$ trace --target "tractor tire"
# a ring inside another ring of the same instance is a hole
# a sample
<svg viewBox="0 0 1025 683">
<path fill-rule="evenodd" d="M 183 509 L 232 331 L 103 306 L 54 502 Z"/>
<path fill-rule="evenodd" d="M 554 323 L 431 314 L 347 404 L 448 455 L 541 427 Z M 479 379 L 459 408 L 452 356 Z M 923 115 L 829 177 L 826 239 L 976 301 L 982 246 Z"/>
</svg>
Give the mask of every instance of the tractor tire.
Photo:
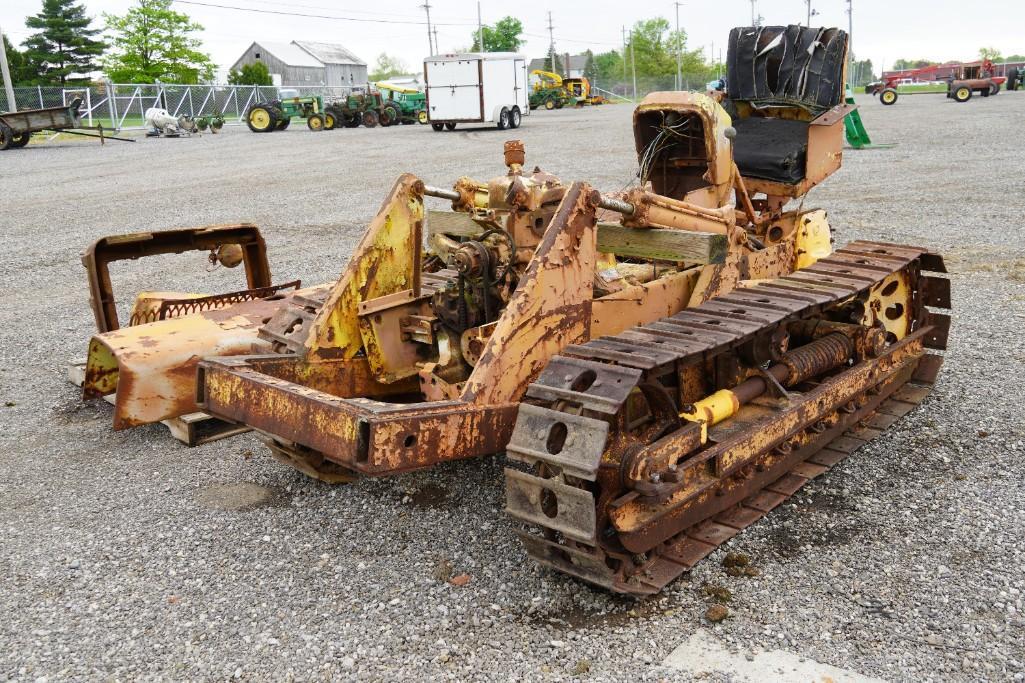
<svg viewBox="0 0 1025 683">
<path fill-rule="evenodd" d="M 343 118 L 343 125 L 347 128 L 355 128 L 359 126 L 361 122 L 361 117 L 356 114 L 345 114 Z"/>
<path fill-rule="evenodd" d="M 509 123 L 509 129 L 515 129 L 519 128 L 522 119 L 522 115 L 520 110 L 518 107 L 514 107 L 510 112 Z"/>
<path fill-rule="evenodd" d="M 252 132 L 259 133 L 264 133 L 273 131 L 277 125 L 279 130 L 282 129 L 273 111 L 269 106 L 258 105 L 251 108 L 246 116 L 246 121 L 247 125 Z M 287 126 L 287 119 L 285 125 Z"/>
<path fill-rule="evenodd" d="M 455 130 L 457 125 L 454 121 L 450 123 L 444 123 L 446 130 L 451 131 Z"/>
<path fill-rule="evenodd" d="M 281 118 L 278 122 L 275 129 L 278 131 L 282 131 L 286 130 L 289 126 L 292 118 Z"/>
<path fill-rule="evenodd" d="M 881 91 L 879 95 L 880 101 L 883 105 L 890 106 L 894 104 L 898 101 L 898 94 L 895 88 L 886 88 Z"/>
<path fill-rule="evenodd" d="M 4 122 L 0 119 L 0 151 L 6 150 L 12 145 L 14 134 L 11 128 Z"/>
<path fill-rule="evenodd" d="M 307 126 L 311 131 L 318 132 L 324 130 L 326 124 L 324 116 L 321 114 L 313 114 L 307 118 Z"/>
<path fill-rule="evenodd" d="M 544 104 L 545 110 L 552 110 L 556 108 L 556 104 L 554 99 L 549 98 L 545 100 Z"/>
<path fill-rule="evenodd" d="M 989 94 L 992 96 L 998 95 L 1001 89 L 999 84 L 993 83 L 990 88 Z"/>
<path fill-rule="evenodd" d="M 376 112 L 368 110 L 368 111 L 363 112 L 361 119 L 363 126 L 367 128 L 375 128 L 380 122 L 380 118 Z"/>
<path fill-rule="evenodd" d="M 334 130 L 337 125 L 337 121 L 333 113 L 328 112 L 323 113 L 324 119 L 324 130 Z"/>
<path fill-rule="evenodd" d="M 500 130 L 507 130 L 510 126 L 509 119 L 510 115 L 509 108 L 503 107 L 500 112 L 497 122 L 497 128 Z"/>
<path fill-rule="evenodd" d="M 442 123 L 431 123 L 431 125 L 432 129 L 436 132 L 441 132 L 444 128 L 444 124 Z"/>
<path fill-rule="evenodd" d="M 402 121 L 402 114 L 400 108 L 396 105 L 394 103 L 386 102 L 382 107 L 381 113 L 382 125 L 395 125 Z M 389 123 L 384 123 L 386 117 Z"/>
<path fill-rule="evenodd" d="M 973 94 L 971 89 L 967 86 L 962 85 L 956 88 L 953 92 L 953 99 L 960 103 L 966 102 L 970 100 Z"/>
<path fill-rule="evenodd" d="M 1012 68 L 1008 73 L 1007 90 L 1012 91 L 1016 91 L 1021 83 L 1021 72 L 1016 68 Z"/>
<path fill-rule="evenodd" d="M 26 132 L 21 134 L 14 134 L 11 139 L 10 148 L 21 148 L 27 145 L 31 138 L 31 133 Z"/>
<path fill-rule="evenodd" d="M 419 110 L 416 115 L 418 123 L 422 125 L 426 125 L 429 121 L 429 116 L 427 110 Z"/>
<path fill-rule="evenodd" d="M 558 109 L 562 109 L 565 105 L 566 104 L 565 100 L 561 99 L 555 101 L 555 108 Z"/>
</svg>

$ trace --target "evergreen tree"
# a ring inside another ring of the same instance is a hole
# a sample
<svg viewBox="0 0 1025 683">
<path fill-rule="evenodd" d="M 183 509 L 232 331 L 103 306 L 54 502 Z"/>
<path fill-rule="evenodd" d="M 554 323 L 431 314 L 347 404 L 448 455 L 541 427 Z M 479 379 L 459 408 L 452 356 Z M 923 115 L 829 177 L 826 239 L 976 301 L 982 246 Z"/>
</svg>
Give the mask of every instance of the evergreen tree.
<svg viewBox="0 0 1025 683">
<path fill-rule="evenodd" d="M 562 61 L 557 53 L 554 52 L 550 45 L 545 61 L 545 71 L 561 74 L 563 73 L 563 68 Z"/>
<path fill-rule="evenodd" d="M 89 73 L 98 69 L 95 59 L 101 55 L 107 46 L 103 42 L 94 39 L 100 30 L 90 28 L 91 20 L 85 13 L 84 7 L 71 0 L 43 0 L 42 12 L 26 19 L 26 26 L 37 31 L 26 40 L 26 59 L 35 66 L 39 82 L 63 85 L 87 82 Z"/>
<path fill-rule="evenodd" d="M 592 51 L 589 49 L 584 53 L 586 58 L 582 76 L 587 77 L 589 81 L 594 81 L 598 75 L 598 70 L 595 61 L 595 57 Z"/>
</svg>

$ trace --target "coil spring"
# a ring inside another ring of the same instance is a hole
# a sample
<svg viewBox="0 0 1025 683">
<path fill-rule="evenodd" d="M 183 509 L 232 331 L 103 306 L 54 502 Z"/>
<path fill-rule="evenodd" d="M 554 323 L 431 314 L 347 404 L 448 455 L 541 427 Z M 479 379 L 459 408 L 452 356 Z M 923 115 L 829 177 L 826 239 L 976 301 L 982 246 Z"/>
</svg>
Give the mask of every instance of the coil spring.
<svg viewBox="0 0 1025 683">
<path fill-rule="evenodd" d="M 780 361 L 789 371 L 785 384 L 791 386 L 809 379 L 846 363 L 855 351 L 853 341 L 841 333 L 833 333 L 786 353 Z"/>
</svg>

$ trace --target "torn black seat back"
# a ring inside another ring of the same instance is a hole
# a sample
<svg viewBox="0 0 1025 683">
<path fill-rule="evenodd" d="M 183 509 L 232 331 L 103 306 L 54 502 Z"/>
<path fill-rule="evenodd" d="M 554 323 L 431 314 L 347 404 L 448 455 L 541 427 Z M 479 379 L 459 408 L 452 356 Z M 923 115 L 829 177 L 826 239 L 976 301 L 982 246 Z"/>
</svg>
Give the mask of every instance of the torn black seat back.
<svg viewBox="0 0 1025 683">
<path fill-rule="evenodd" d="M 799 184 L 807 175 L 810 128 L 817 119 L 844 102 L 848 36 L 844 31 L 834 28 L 811 28 L 794 25 L 736 28 L 731 31 L 728 50 L 727 101 L 724 105 L 731 114 L 737 135 L 734 145 L 734 157 L 742 175 L 787 184 Z"/>
</svg>

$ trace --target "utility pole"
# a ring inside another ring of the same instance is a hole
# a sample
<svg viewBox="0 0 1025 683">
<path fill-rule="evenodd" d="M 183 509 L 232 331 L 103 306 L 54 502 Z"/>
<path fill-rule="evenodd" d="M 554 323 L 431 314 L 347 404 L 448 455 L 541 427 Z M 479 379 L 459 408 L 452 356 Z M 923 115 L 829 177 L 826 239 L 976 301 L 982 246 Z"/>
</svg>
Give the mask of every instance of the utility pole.
<svg viewBox="0 0 1025 683">
<path fill-rule="evenodd" d="M 630 52 L 632 73 L 633 89 L 633 99 L 636 104 L 637 98 L 637 90 L 636 67 L 634 49 L 634 31 L 631 29 Z"/>
<path fill-rule="evenodd" d="M 0 73 L 4 81 L 8 111 L 17 111 L 17 106 L 16 102 L 8 64 L 5 45 L 3 41 L 3 31 L 0 27 Z"/>
<path fill-rule="evenodd" d="M 622 60 L 623 64 L 623 79 L 625 80 L 627 76 L 627 50 L 626 31 L 625 24 L 622 28 L 623 50 Z"/>
<path fill-rule="evenodd" d="M 550 10 L 548 13 L 548 27 L 550 38 L 549 55 L 550 53 L 550 70 L 553 72 L 557 72 L 556 66 L 557 56 L 555 52 L 554 36 L 553 32 L 554 28 L 552 20 L 552 14 Z"/>
<path fill-rule="evenodd" d="M 477 4 L 478 22 L 479 48 L 481 52 L 485 52 L 486 50 L 484 43 L 484 38 L 482 21 L 481 14 L 481 4 L 478 0 Z"/>
<path fill-rule="evenodd" d="M 433 29 L 435 51 L 440 52 L 437 27 L 435 25 Z"/>
<path fill-rule="evenodd" d="M 812 9 L 812 0 L 805 0 L 807 8 L 807 26 L 811 28 L 811 19 L 819 14 L 818 10 Z"/>
<path fill-rule="evenodd" d="M 756 17 L 756 9 L 755 11 L 756 0 L 750 0 L 751 8 L 751 22 L 752 26 L 757 26 Z"/>
<path fill-rule="evenodd" d="M 676 83 L 676 90 L 678 91 L 682 89 L 682 78 L 681 55 L 680 34 L 679 9 L 682 3 L 677 1 L 678 2 L 674 2 L 676 13 L 676 60 L 677 64 Z"/>
<path fill-rule="evenodd" d="M 854 57 L 853 46 L 853 15 L 852 0 L 847 0 L 848 9 L 847 10 L 849 22 L 848 39 L 848 58 L 849 62 L 848 71 L 848 81 L 851 76 L 850 72 L 853 68 L 853 61 Z"/>
<path fill-rule="evenodd" d="M 436 54 L 435 47 L 432 36 L 432 30 L 430 16 L 430 7 L 429 0 L 425 0 L 425 3 L 419 7 L 425 8 L 427 21 L 427 31 L 429 43 L 429 51 L 430 55 Z"/>
</svg>

